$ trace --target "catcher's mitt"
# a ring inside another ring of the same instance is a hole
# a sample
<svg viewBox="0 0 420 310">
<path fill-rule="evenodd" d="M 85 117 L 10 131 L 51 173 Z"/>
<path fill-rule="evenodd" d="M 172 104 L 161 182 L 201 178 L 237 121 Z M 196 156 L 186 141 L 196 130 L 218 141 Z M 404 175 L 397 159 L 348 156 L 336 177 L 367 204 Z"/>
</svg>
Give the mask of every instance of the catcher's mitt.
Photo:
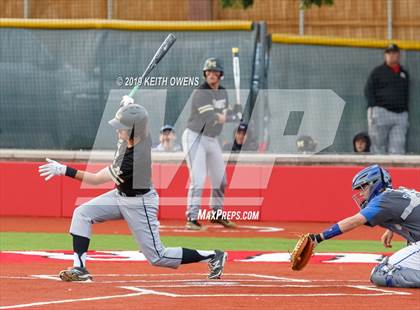
<svg viewBox="0 0 420 310">
<path fill-rule="evenodd" d="M 296 271 L 301 270 L 306 266 L 309 261 L 310 258 L 313 254 L 316 243 L 311 239 L 310 234 L 306 234 L 301 236 L 296 245 L 292 253 L 291 254 L 291 268 Z"/>
</svg>

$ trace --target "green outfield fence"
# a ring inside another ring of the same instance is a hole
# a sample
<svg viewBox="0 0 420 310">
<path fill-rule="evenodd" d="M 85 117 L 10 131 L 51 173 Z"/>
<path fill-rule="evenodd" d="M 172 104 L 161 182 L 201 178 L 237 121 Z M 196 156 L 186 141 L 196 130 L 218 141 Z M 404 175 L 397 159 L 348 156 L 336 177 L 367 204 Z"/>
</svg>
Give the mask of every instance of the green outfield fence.
<svg viewBox="0 0 420 310">
<path fill-rule="evenodd" d="M 369 73 L 373 67 L 381 63 L 387 41 L 347 40 L 273 35 L 271 40 L 263 23 L 241 22 L 140 22 L 89 20 L 38 20 L 0 19 L 0 148 L 41 149 L 88 149 L 92 147 L 110 91 L 130 88 L 117 85 L 118 77 L 138 77 L 160 44 L 169 32 L 173 32 L 178 39 L 173 48 L 155 70 L 153 76 L 172 76 L 201 77 L 203 61 L 212 55 L 224 59 L 226 75 L 223 84 L 228 88 L 233 88 L 231 47 L 240 47 L 241 75 L 241 87 L 250 90 L 249 107 L 253 107 L 260 89 L 316 89 L 331 90 L 343 99 L 346 104 L 332 145 L 321 151 L 327 153 L 352 153 L 352 136 L 367 129 L 366 104 L 363 94 L 363 88 Z M 410 101 L 410 124 L 407 149 L 409 153 L 420 153 L 420 48 L 418 42 L 399 42 L 402 48 L 402 63 L 408 69 L 411 78 Z M 268 143 L 268 152 L 282 152 L 281 140 L 275 138 L 283 134 L 277 130 L 279 116 L 282 112 L 282 102 L 266 100 L 255 110 L 258 115 L 255 119 L 259 141 Z M 161 109 L 166 112 L 162 120 L 150 120 L 155 133 L 163 123 L 175 123 L 194 87 L 168 87 L 166 101 Z M 323 123 L 322 116 L 318 116 L 317 122 Z"/>
</svg>

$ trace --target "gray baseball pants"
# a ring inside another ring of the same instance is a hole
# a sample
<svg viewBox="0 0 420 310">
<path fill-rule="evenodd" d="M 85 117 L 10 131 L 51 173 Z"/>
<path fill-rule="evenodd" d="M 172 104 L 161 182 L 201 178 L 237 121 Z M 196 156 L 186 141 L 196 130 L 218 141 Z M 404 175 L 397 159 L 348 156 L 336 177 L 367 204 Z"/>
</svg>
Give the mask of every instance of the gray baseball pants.
<svg viewBox="0 0 420 310">
<path fill-rule="evenodd" d="M 226 185 L 225 166 L 220 145 L 216 137 L 211 137 L 199 134 L 189 129 L 185 129 L 182 137 L 183 149 L 186 154 L 186 159 L 189 170 L 190 182 L 188 194 L 188 205 L 186 214 L 188 219 L 193 220 L 197 220 L 201 204 L 201 198 L 207 175 L 210 177 L 212 186 L 210 208 L 215 211 L 223 207 L 224 194 Z"/>
<path fill-rule="evenodd" d="M 90 239 L 92 232 L 92 224 L 98 223 L 106 221 L 124 219 L 127 223 L 139 246 L 143 254 L 152 265 L 157 266 L 176 268 L 181 264 L 182 256 L 182 248 L 178 247 L 174 248 L 165 248 L 160 239 L 158 215 L 159 197 L 155 190 L 151 190 L 144 195 L 135 197 L 123 197 L 114 189 L 97 197 L 78 207 L 74 211 L 70 231 L 71 234 L 82 236 Z"/>
<path fill-rule="evenodd" d="M 397 113 L 388 110 L 384 108 L 375 106 L 375 107 L 368 107 L 368 132 L 372 142 L 371 151 L 375 154 L 405 154 L 406 138 L 409 123 L 408 122 L 408 112 Z"/>
</svg>

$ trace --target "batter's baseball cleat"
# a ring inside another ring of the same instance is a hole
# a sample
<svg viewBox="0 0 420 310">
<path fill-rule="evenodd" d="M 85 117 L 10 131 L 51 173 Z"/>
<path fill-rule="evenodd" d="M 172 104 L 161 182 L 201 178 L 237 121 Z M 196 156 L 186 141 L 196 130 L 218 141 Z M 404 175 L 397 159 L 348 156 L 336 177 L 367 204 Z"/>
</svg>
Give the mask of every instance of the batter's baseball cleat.
<svg viewBox="0 0 420 310">
<path fill-rule="evenodd" d="M 204 230 L 204 227 L 196 220 L 188 220 L 185 226 L 186 229 L 189 230 L 194 230 L 198 231 L 200 230 Z"/>
<path fill-rule="evenodd" d="M 85 281 L 92 280 L 93 278 L 89 273 L 86 268 L 76 267 L 71 267 L 70 269 L 64 270 L 59 273 L 59 277 L 64 281 L 68 282 L 79 281 Z"/>
<path fill-rule="evenodd" d="M 217 250 L 215 250 L 215 256 L 210 260 L 208 264 L 210 272 L 209 273 L 208 278 L 211 279 L 220 279 L 223 273 L 224 266 L 227 260 L 228 254 L 225 252 Z"/>
<path fill-rule="evenodd" d="M 219 224 L 227 228 L 237 228 L 237 225 L 231 221 L 230 221 L 222 216 L 221 214 L 220 216 L 219 216 L 215 218 L 210 219 L 211 224 L 212 223 Z"/>
</svg>

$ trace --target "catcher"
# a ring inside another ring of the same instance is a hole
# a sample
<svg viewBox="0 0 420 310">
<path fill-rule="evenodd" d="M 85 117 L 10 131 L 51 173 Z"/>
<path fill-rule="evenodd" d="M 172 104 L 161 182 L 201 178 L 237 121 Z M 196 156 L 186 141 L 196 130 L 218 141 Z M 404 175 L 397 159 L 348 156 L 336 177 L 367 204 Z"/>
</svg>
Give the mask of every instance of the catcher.
<svg viewBox="0 0 420 310">
<path fill-rule="evenodd" d="M 362 170 L 353 178 L 352 187 L 357 193 L 352 197 L 361 209 L 359 213 L 340 221 L 319 234 L 307 234 L 301 237 L 291 255 L 292 270 L 302 270 L 308 262 L 315 246 L 319 243 L 349 231 L 362 225 L 374 226 L 378 225 L 386 229 L 381 238 L 382 244 L 389 249 L 395 232 L 407 240 L 407 246 L 390 256 L 383 259 L 381 263 L 374 267 L 371 273 L 370 281 L 377 286 L 412 288 L 420 288 L 420 192 L 402 187 L 393 190 L 390 174 L 384 169 L 377 165 L 373 165 Z"/>
</svg>

